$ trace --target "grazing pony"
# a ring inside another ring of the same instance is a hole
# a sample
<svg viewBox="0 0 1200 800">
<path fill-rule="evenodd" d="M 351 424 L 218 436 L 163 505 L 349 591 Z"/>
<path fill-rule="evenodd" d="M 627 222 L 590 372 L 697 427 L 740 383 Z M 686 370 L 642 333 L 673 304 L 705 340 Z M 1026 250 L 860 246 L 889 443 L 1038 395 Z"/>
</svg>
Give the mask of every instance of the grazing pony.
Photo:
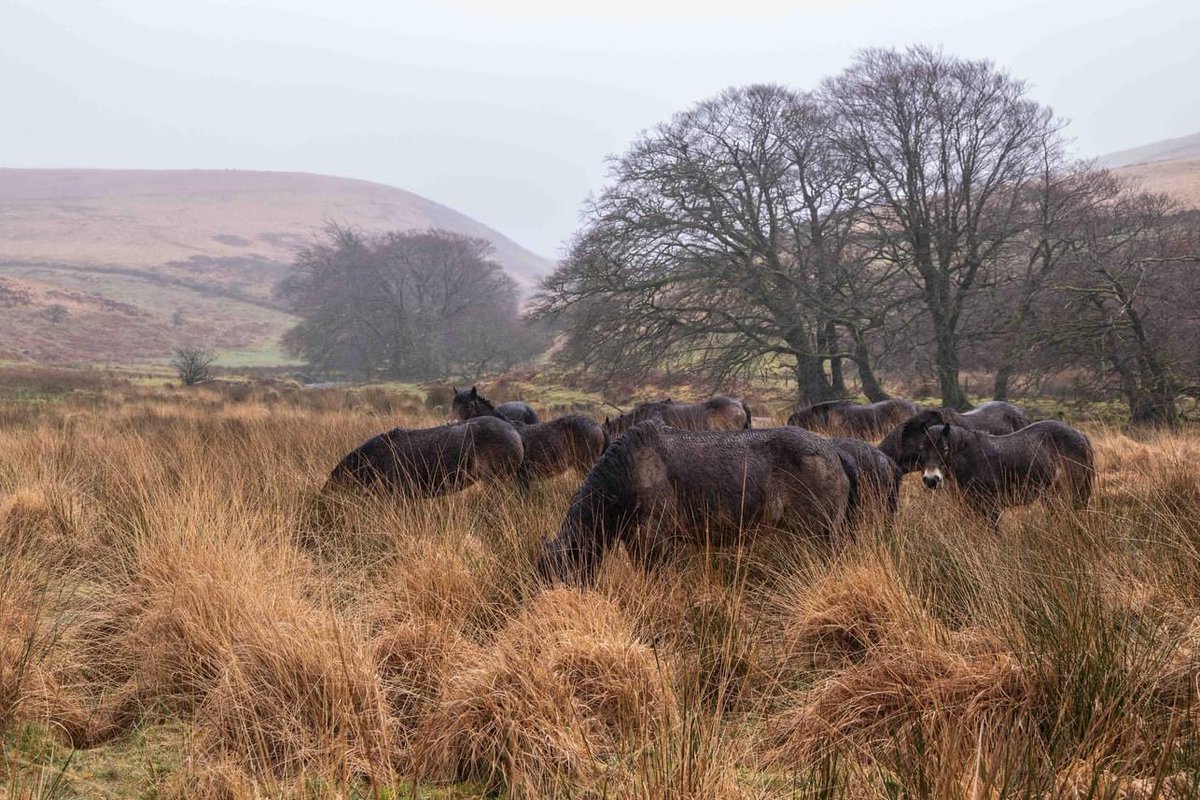
<svg viewBox="0 0 1200 800">
<path fill-rule="evenodd" d="M 1085 507 L 1092 493 L 1095 468 L 1093 448 L 1086 434 L 1059 421 L 1043 420 L 1009 434 L 998 436 L 947 422 L 926 428 L 919 455 L 923 469 L 923 484 L 931 490 L 941 488 L 951 477 L 969 508 L 990 521 L 996 531 L 1004 508 L 1028 504 L 1050 495 L 1056 495 L 1076 509 Z"/>
<path fill-rule="evenodd" d="M 950 417 L 952 423 L 956 418 L 960 425 L 995 435 L 1004 435 L 1024 428 L 1030 425 L 1030 421 L 1023 411 L 1014 405 L 1006 402 L 993 400 L 985 402 L 966 412 Z"/>
<path fill-rule="evenodd" d="M 733 397 L 717 396 L 704 401 L 693 403 L 676 403 L 672 399 L 643 403 L 613 419 L 605 419 L 604 430 L 611 436 L 616 436 L 644 421 L 659 419 L 669 426 L 680 430 L 707 431 L 749 429 L 752 424 L 752 414 L 746 403 Z"/>
<path fill-rule="evenodd" d="M 1008 434 L 1027 427 L 1029 422 L 1025 414 L 1013 405 L 1000 401 L 990 401 L 969 412 L 962 413 L 949 409 L 927 409 L 920 412 L 890 432 L 879 444 L 879 449 L 896 462 L 904 473 L 917 471 L 921 465 L 919 451 L 926 439 L 925 431 L 931 426 L 949 422 L 958 427 L 998 435 Z"/>
<path fill-rule="evenodd" d="M 462 424 L 415 430 L 397 428 L 375 436 L 345 456 L 334 468 L 326 484 L 326 489 L 343 488 L 380 489 L 407 497 L 431 497 L 457 492 L 479 482 L 511 480 L 522 465 L 524 451 L 521 438 L 511 424 L 494 417 L 479 417 Z"/>
<path fill-rule="evenodd" d="M 862 510 L 875 513 L 880 520 L 890 522 L 894 519 L 898 509 L 899 493 L 904 473 L 895 462 L 878 448 L 860 439 L 854 438 L 833 438 L 828 439 L 842 455 L 853 463 L 857 470 Z"/>
<path fill-rule="evenodd" d="M 679 541 L 733 545 L 763 529 L 795 530 L 830 538 L 852 526 L 857 506 L 858 470 L 826 440 L 797 428 L 733 431 L 681 431 L 654 420 L 636 425 L 612 443 L 578 489 L 556 538 L 546 541 L 537 569 L 543 579 L 592 583 L 608 550 L 621 541 L 633 559 L 649 570 L 666 558 Z"/>
<path fill-rule="evenodd" d="M 590 470 L 608 446 L 608 437 L 601 425 L 581 414 L 570 414 L 547 422 L 529 425 L 513 423 L 524 445 L 524 458 L 516 476 L 519 484 L 527 489 L 532 481 L 557 476 L 573 468 L 582 476 Z"/>
<path fill-rule="evenodd" d="M 785 424 L 832 435 L 843 435 L 863 439 L 876 439 L 918 413 L 917 407 L 909 401 L 901 398 L 892 399 L 866 404 L 858 404 L 843 400 L 825 402 L 814 404 L 794 412 Z"/>
<path fill-rule="evenodd" d="M 535 425 L 539 420 L 537 414 L 528 404 L 518 401 L 505 402 L 496 407 L 479 393 L 473 385 L 469 390 L 452 387 L 454 395 L 451 405 L 451 422 L 460 422 L 483 416 L 498 416 L 509 421 Z"/>
</svg>

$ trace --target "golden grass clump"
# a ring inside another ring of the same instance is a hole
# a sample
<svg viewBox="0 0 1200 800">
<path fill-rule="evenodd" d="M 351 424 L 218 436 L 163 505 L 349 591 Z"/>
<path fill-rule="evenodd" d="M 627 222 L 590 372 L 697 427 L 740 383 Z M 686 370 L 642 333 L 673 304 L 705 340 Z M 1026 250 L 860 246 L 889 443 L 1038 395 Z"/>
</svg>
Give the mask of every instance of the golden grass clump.
<svg viewBox="0 0 1200 800">
<path fill-rule="evenodd" d="M 790 670 L 831 672 L 860 663 L 872 652 L 886 643 L 893 646 L 929 640 L 934 623 L 906 590 L 899 578 L 880 562 L 850 564 L 837 569 L 811 583 L 802 576 L 786 577 L 776 600 L 780 622 L 779 634 Z"/>
<path fill-rule="evenodd" d="M 371 594 L 370 611 L 380 621 L 386 623 L 397 620 L 422 621 L 431 620 L 443 622 L 464 632 L 471 622 L 477 623 L 490 612 L 491 599 L 485 574 L 490 555 L 480 541 L 469 534 L 462 534 L 452 542 L 446 537 L 418 537 L 396 543 L 397 554 L 377 578 L 380 586 Z"/>
<path fill-rule="evenodd" d="M 20 553 L 32 558 L 63 564 L 69 562 L 80 544 L 72 535 L 75 531 L 72 517 L 77 511 L 72 504 L 59 497 L 48 497 L 46 492 L 25 485 L 6 497 L 0 496 L 0 547 L 11 554 Z"/>
<path fill-rule="evenodd" d="M 393 623 L 377 634 L 372 643 L 374 659 L 390 711 L 394 743 L 402 763 L 412 765 L 414 739 L 438 705 L 452 676 L 467 665 L 477 662 L 480 658 L 479 647 L 467 640 L 452 626 L 444 622 L 401 620 Z"/>
<path fill-rule="evenodd" d="M 595 594 L 562 588 L 541 593 L 497 635 L 493 643 L 449 680 L 439 704 L 418 736 L 417 762 L 421 773 L 444 778 L 473 778 L 502 783 L 514 797 L 540 797 L 561 792 L 574 783 L 592 784 L 601 774 L 599 759 L 641 742 L 669 712 L 672 702 L 668 670 L 649 648 L 636 640 L 617 606 Z"/>
<path fill-rule="evenodd" d="M 960 742 L 975 741 L 980 731 L 1015 720 L 1030 703 L 1036 684 L 1015 657 L 1005 652 L 966 654 L 934 647 L 922 649 L 902 647 L 875 652 L 869 658 L 817 683 L 774 721 L 777 736 L 773 759 L 780 764 L 799 765 L 849 743 L 879 749 L 913 734 L 932 738 L 942 736 Z"/>
<path fill-rule="evenodd" d="M 391 735 L 386 697 L 372 656 L 352 632 L 312 617 L 302 620 L 266 620 L 254 638 L 234 645 L 215 683 L 197 709 L 197 750 L 243 767 L 250 774 L 284 779 L 316 773 L 341 781 L 364 779 L 388 781 L 393 774 Z"/>
</svg>

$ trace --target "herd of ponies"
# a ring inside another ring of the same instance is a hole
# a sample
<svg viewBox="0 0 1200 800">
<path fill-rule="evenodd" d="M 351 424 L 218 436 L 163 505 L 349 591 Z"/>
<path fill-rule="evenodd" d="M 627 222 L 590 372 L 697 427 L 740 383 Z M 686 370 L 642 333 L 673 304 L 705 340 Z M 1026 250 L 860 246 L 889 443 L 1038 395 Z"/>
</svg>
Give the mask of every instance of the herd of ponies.
<svg viewBox="0 0 1200 800">
<path fill-rule="evenodd" d="M 814 404 L 792 414 L 784 427 L 753 428 L 751 410 L 742 400 L 721 396 L 693 404 L 666 400 L 646 403 L 601 424 L 579 413 L 543 422 L 529 405 L 516 401 L 494 406 L 474 388 L 454 391 L 449 424 L 423 429 L 394 429 L 375 436 L 344 457 L 332 471 L 325 490 L 380 490 L 404 497 L 435 497 L 487 482 L 511 482 L 521 487 L 574 470 L 583 476 L 557 535 L 547 539 L 536 569 L 544 580 L 591 584 L 607 552 L 620 542 L 634 561 L 650 570 L 682 542 L 730 545 L 760 530 L 783 530 L 835 541 L 854 534 L 864 515 L 874 514 L 889 522 L 896 512 L 901 479 L 905 473 L 921 471 L 924 485 L 932 490 L 952 481 L 967 508 L 998 530 L 1002 509 L 1054 497 L 1076 508 L 1087 505 L 1094 482 L 1094 451 L 1087 435 L 1056 419 L 1032 422 L 1013 404 L 992 400 L 964 413 L 944 408 L 921 409 L 903 398 L 865 404 L 837 401 Z"/>
</svg>

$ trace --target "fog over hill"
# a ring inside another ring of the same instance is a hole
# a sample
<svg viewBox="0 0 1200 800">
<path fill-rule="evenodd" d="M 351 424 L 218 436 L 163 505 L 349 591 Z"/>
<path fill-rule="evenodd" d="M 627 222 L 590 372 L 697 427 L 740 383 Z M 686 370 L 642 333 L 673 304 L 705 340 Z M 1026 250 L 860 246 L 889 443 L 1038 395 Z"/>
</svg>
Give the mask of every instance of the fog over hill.
<svg viewBox="0 0 1200 800">
<path fill-rule="evenodd" d="M 157 171 L 130 170 L 0 169 L 0 308 L 0 360 L 68 362 L 144 363 L 165 357 L 173 343 L 198 340 L 230 353 L 229 358 L 244 363 L 278 362 L 278 337 L 293 321 L 272 299 L 272 288 L 286 272 L 295 252 L 330 221 L 372 231 L 436 227 L 489 240 L 495 248 L 495 258 L 527 290 L 552 265 L 489 227 L 454 210 L 401 189 L 365 181 L 302 173 L 201 170 Z M 69 315 L 54 325 L 46 320 L 46 308 L 63 305 Z"/>
</svg>

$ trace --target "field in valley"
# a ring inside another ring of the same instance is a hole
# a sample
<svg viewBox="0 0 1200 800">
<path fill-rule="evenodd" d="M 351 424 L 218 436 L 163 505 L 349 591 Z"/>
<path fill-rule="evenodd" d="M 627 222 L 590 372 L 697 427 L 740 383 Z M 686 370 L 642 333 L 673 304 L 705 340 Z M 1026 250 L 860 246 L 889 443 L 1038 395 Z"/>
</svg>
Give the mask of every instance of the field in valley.
<svg viewBox="0 0 1200 800">
<path fill-rule="evenodd" d="M 442 399 L 416 390 L 304 390 L 284 384 L 230 384 L 186 390 L 88 375 L 57 389 L 7 393 L 0 410 L 0 797 L 461 797 L 812 798 L 1191 797 L 1200 786 L 1200 430 L 1134 433 L 1091 423 L 1099 461 L 1098 496 L 1083 513 L 1036 506 L 1007 516 L 999 538 L 909 477 L 895 529 L 869 528 L 840 553 L 810 542 L 761 541 L 739 552 L 693 552 L 655 576 L 642 575 L 622 555 L 609 560 L 595 591 L 540 587 L 531 574 L 541 538 L 556 531 L 577 479 L 542 483 L 527 497 L 504 487 L 411 504 L 364 498 L 329 518 L 315 513 L 314 498 L 332 464 L 365 437 L 398 424 L 433 424 L 446 418 Z M 754 408 L 782 420 L 786 407 L 763 399 Z"/>
</svg>

